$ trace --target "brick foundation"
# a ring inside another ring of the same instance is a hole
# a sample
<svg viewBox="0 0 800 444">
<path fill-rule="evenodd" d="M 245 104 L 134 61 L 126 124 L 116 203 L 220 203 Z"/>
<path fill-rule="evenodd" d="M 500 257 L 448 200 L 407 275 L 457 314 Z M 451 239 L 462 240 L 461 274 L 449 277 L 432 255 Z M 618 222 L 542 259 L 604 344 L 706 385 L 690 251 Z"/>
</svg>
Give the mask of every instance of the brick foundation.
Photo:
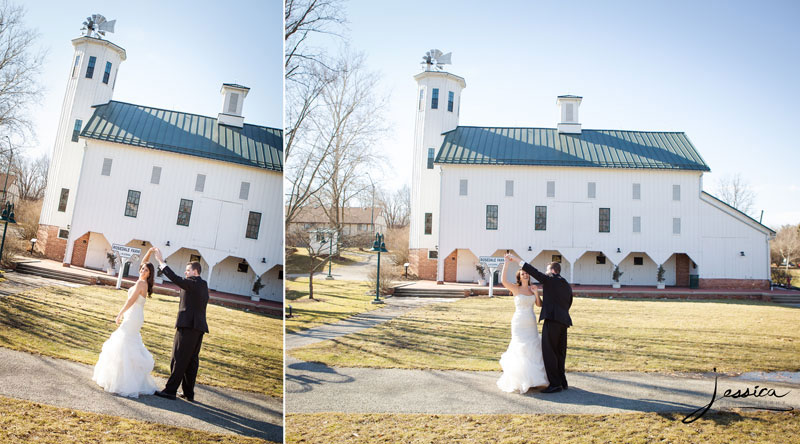
<svg viewBox="0 0 800 444">
<path fill-rule="evenodd" d="M 428 259 L 428 249 L 409 249 L 409 255 L 410 271 L 421 279 L 428 280 L 436 280 L 437 268 L 437 261 L 434 259 Z"/>
<path fill-rule="evenodd" d="M 689 287 L 690 281 L 689 275 L 690 271 L 690 261 L 689 257 L 685 254 L 676 254 L 676 287 Z"/>
<path fill-rule="evenodd" d="M 84 267 L 86 255 L 87 252 L 90 233 L 87 233 L 82 236 L 76 240 L 73 246 L 73 250 L 71 260 L 71 265 L 79 266 L 80 267 Z"/>
<path fill-rule="evenodd" d="M 451 253 L 445 258 L 444 267 L 444 282 L 457 282 L 457 250 L 455 250 Z"/>
<path fill-rule="evenodd" d="M 67 244 L 67 240 L 58 238 L 59 227 L 50 225 L 40 225 L 37 234 L 36 250 L 49 259 L 63 262 Z"/>
<path fill-rule="evenodd" d="M 770 286 L 769 280 L 745 279 L 709 279 L 699 278 L 699 288 L 730 289 L 743 290 L 741 289 L 764 290 L 769 290 Z"/>
</svg>

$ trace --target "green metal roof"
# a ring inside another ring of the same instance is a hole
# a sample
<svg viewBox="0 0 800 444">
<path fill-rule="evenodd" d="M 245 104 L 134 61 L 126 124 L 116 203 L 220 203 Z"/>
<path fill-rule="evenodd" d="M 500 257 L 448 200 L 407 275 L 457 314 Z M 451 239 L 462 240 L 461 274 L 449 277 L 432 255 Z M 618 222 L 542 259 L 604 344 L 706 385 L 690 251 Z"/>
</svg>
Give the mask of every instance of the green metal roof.
<svg viewBox="0 0 800 444">
<path fill-rule="evenodd" d="M 711 171 L 708 166 L 683 132 L 661 132 L 602 130 L 582 130 L 581 134 L 560 134 L 555 128 L 508 128 L 459 126 L 454 130 L 444 133 L 445 139 L 434 162 L 441 164 L 523 165 L 566 166 L 587 167 L 669 169 Z"/>
<path fill-rule="evenodd" d="M 282 130 L 261 126 L 246 124 L 241 128 L 219 124 L 215 118 L 137 105 L 111 100 L 108 104 L 95 106 L 95 111 L 81 132 L 82 137 L 119 143 L 189 155 L 262 168 L 278 172 L 282 172 L 283 147 Z"/>
</svg>

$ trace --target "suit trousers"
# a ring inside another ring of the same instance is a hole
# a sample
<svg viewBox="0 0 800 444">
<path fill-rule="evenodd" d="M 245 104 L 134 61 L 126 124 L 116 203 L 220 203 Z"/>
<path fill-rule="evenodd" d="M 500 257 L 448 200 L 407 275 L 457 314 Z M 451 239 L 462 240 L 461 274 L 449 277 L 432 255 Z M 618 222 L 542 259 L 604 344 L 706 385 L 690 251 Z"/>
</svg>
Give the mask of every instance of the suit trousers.
<svg viewBox="0 0 800 444">
<path fill-rule="evenodd" d="M 170 376 L 165 387 L 164 392 L 175 395 L 179 386 L 182 385 L 183 394 L 189 397 L 194 397 L 194 387 L 199 365 L 199 353 L 201 348 L 204 332 L 202 331 L 190 328 L 177 328 L 174 339 L 172 357 L 170 365 Z"/>
<path fill-rule="evenodd" d="M 542 332 L 542 347 L 543 359 L 549 383 L 551 387 L 561 386 L 562 387 L 567 386 L 567 382 L 565 374 L 565 362 L 567 347 L 567 325 L 554 321 L 545 319 Z"/>
</svg>

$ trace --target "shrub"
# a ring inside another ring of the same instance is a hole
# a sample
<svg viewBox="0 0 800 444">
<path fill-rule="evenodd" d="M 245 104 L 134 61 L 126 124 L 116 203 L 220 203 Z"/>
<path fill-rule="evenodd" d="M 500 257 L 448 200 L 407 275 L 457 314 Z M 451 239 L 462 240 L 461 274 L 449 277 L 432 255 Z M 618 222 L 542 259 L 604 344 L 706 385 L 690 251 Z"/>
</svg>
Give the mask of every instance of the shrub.
<svg viewBox="0 0 800 444">
<path fill-rule="evenodd" d="M 386 231 L 385 242 L 391 258 L 395 265 L 402 266 L 406 263 L 410 262 L 409 247 L 409 226 L 399 228 L 391 228 Z"/>
<path fill-rule="evenodd" d="M 395 283 L 401 280 L 403 275 L 402 268 L 391 264 L 386 264 L 381 267 L 380 291 L 382 295 L 390 293 Z M 368 277 L 371 289 L 374 289 L 376 285 L 377 267 L 372 267 L 367 276 Z"/>
</svg>

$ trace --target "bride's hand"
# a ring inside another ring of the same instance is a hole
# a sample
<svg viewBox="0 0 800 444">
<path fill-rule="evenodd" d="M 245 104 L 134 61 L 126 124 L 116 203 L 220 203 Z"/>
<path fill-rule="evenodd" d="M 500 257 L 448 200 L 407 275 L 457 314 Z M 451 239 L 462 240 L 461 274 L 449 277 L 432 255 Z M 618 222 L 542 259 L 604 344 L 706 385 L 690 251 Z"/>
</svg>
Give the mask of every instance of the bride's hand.
<svg viewBox="0 0 800 444">
<path fill-rule="evenodd" d="M 122 322 L 123 314 L 119 314 L 115 319 L 116 324 L 118 325 Z"/>
</svg>

